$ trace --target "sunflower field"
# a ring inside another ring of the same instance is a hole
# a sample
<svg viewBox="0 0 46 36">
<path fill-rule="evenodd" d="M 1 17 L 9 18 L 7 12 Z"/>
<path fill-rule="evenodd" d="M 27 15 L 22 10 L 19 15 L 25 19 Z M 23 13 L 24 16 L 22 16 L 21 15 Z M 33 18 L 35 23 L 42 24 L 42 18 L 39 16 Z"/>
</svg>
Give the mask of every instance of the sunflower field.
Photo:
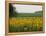
<svg viewBox="0 0 46 36">
<path fill-rule="evenodd" d="M 24 32 L 37 31 L 42 31 L 43 29 L 43 18 L 41 17 L 13 17 L 9 19 L 9 32 Z"/>
</svg>

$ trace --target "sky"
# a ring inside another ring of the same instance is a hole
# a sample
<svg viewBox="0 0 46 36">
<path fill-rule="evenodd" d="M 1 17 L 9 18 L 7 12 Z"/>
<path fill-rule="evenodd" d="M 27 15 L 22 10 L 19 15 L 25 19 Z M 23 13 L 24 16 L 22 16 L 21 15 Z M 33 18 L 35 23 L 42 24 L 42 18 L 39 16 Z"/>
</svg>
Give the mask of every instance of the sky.
<svg viewBox="0 0 46 36">
<path fill-rule="evenodd" d="M 17 4 L 13 4 L 13 7 L 17 9 L 14 9 L 19 13 L 35 13 L 35 11 L 39 11 L 42 10 L 42 6 L 34 5 L 27 5 Z"/>
</svg>

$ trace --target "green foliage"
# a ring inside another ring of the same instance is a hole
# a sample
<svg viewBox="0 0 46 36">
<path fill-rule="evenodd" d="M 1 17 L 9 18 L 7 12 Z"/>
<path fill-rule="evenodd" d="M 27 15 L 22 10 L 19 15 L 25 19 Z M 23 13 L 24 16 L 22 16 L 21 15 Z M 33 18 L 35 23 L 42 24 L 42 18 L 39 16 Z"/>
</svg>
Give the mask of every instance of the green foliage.
<svg viewBox="0 0 46 36">
<path fill-rule="evenodd" d="M 16 17 L 17 15 L 17 11 L 15 10 L 16 8 L 15 9 L 11 3 L 9 3 L 9 17 Z"/>
<path fill-rule="evenodd" d="M 29 32 L 32 31 L 30 32 L 35 31 L 42 31 L 42 26 L 39 25 L 38 27 L 36 23 L 36 25 L 30 25 L 32 24 L 28 25 L 22 25 L 18 26 L 14 25 L 9 25 L 9 32 Z"/>
</svg>

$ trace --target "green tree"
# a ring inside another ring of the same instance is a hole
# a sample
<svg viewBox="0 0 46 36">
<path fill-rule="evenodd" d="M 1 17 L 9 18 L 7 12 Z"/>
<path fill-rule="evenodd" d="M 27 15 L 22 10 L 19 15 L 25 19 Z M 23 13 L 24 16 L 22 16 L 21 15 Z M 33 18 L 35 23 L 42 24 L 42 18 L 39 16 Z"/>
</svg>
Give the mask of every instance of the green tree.
<svg viewBox="0 0 46 36">
<path fill-rule="evenodd" d="M 9 17 L 16 17 L 17 15 L 17 13 L 15 9 L 17 8 L 13 7 L 12 3 L 9 3 Z"/>
</svg>

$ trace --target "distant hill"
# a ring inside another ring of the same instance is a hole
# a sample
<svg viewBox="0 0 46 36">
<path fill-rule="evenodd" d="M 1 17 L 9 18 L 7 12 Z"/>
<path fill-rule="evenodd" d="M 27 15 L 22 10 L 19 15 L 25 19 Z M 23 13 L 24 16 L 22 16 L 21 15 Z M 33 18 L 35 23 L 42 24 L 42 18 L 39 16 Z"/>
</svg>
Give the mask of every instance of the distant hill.
<svg viewBox="0 0 46 36">
<path fill-rule="evenodd" d="M 34 13 L 38 14 L 42 14 L 44 12 L 42 11 L 37 11 Z"/>
<path fill-rule="evenodd" d="M 16 16 L 21 17 L 28 17 L 33 16 L 31 17 L 36 16 L 43 16 L 42 13 L 42 11 L 37 11 L 34 13 L 20 13 Z"/>
</svg>

